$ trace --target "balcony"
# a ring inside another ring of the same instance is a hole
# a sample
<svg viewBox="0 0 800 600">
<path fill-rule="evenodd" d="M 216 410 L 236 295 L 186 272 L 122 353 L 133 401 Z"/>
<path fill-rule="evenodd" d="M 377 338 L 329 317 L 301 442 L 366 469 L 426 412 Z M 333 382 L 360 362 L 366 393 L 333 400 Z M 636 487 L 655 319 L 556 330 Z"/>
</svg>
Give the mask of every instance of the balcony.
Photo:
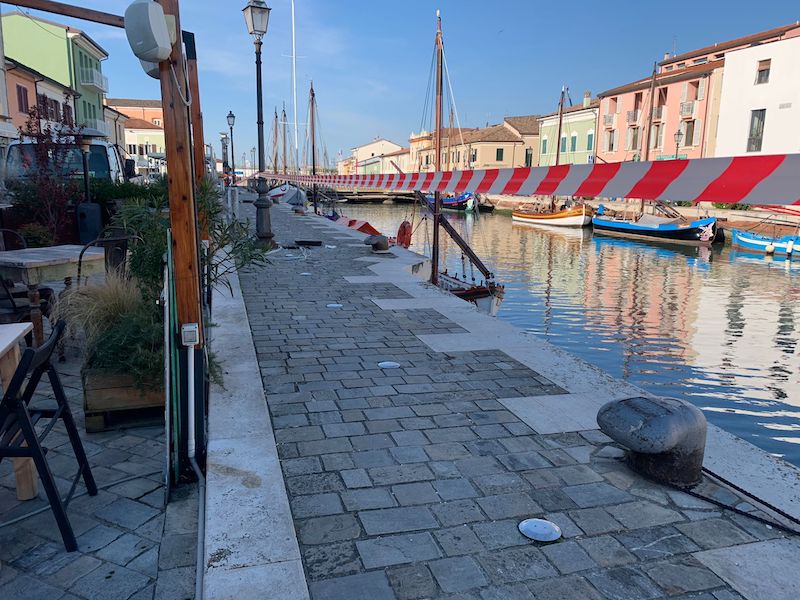
<svg viewBox="0 0 800 600">
<path fill-rule="evenodd" d="M 96 132 L 100 132 L 104 136 L 110 136 L 110 129 L 108 125 L 104 120 L 94 119 L 85 119 L 81 124 L 82 128 L 87 134 Z"/>
<path fill-rule="evenodd" d="M 101 73 L 98 69 L 90 68 L 80 68 L 80 83 L 82 86 L 92 88 L 99 92 L 104 93 L 108 92 L 108 78 Z"/>
<path fill-rule="evenodd" d="M 638 109 L 630 111 L 627 111 L 626 116 L 626 123 L 630 124 L 635 123 L 639 121 L 641 111 Z"/>
<path fill-rule="evenodd" d="M 680 117 L 689 119 L 694 118 L 695 115 L 696 101 L 690 101 L 686 102 L 681 102 L 680 107 Z"/>
<path fill-rule="evenodd" d="M 659 106 L 653 107 L 652 116 L 652 120 L 659 121 L 663 119 L 665 111 L 665 106 Z"/>
<path fill-rule="evenodd" d="M 616 112 L 611 114 L 607 114 L 603 116 L 603 123 L 604 127 L 609 128 L 614 128 L 616 125 Z"/>
</svg>

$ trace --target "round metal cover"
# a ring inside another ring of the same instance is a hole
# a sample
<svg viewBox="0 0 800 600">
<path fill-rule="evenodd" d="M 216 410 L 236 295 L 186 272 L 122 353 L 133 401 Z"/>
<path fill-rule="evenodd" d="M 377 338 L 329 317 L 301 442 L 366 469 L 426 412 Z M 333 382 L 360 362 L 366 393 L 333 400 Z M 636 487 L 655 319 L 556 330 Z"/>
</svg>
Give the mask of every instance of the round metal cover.
<svg viewBox="0 0 800 600">
<path fill-rule="evenodd" d="M 536 541 L 545 542 L 551 542 L 560 538 L 562 534 L 561 529 L 553 522 L 542 519 L 533 518 L 524 520 L 518 524 L 518 528 L 521 533 L 527 537 Z"/>
<path fill-rule="evenodd" d="M 384 361 L 378 363 L 378 367 L 382 369 L 392 369 L 399 368 L 400 364 L 396 362 L 392 361 Z"/>
<path fill-rule="evenodd" d="M 338 303 L 330 303 L 326 305 L 328 309 L 329 308 L 341 308 L 342 306 L 342 304 Z"/>
</svg>

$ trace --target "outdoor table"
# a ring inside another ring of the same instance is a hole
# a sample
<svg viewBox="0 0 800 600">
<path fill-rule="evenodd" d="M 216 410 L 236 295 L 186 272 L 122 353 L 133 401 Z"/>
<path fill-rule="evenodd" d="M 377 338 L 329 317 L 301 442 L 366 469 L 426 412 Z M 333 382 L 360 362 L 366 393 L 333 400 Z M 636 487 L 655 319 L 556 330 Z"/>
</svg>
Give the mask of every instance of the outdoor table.
<svg viewBox="0 0 800 600">
<path fill-rule="evenodd" d="M 19 343 L 22 338 L 32 331 L 33 324 L 27 323 L 0 324 L 0 380 L 4 393 L 11 380 L 20 361 L 20 350 Z M 16 483 L 17 499 L 22 500 L 29 500 L 38 496 L 38 479 L 31 458 L 13 458 L 12 462 Z"/>
<path fill-rule="evenodd" d="M 34 345 L 38 347 L 44 342 L 44 332 L 40 302 L 39 285 L 44 282 L 72 278 L 76 273 L 76 268 L 83 245 L 60 245 L 48 247 L 24 249 L 0 252 L 0 277 L 27 285 L 31 311 L 31 320 L 33 324 Z M 82 274 L 89 275 L 105 271 L 104 249 L 89 247 L 83 255 Z"/>
</svg>

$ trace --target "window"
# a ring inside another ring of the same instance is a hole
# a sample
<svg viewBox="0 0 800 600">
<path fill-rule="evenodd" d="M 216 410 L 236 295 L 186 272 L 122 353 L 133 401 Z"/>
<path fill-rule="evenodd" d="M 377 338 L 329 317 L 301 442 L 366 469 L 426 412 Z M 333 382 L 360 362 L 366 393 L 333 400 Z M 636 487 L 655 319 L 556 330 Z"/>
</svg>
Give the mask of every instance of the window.
<svg viewBox="0 0 800 600">
<path fill-rule="evenodd" d="M 560 151 L 561 153 L 565 153 L 567 149 L 567 140 L 566 136 L 562 136 L 560 140 Z"/>
<path fill-rule="evenodd" d="M 28 96 L 28 89 L 21 85 L 17 84 L 16 89 L 17 93 L 17 97 L 18 107 L 19 112 L 27 114 L 30 110 Z"/>
<path fill-rule="evenodd" d="M 704 64 L 708 62 L 708 58 L 707 57 L 704 57 L 700 58 L 693 60 L 693 64 L 697 65 L 702 64 Z"/>
<path fill-rule="evenodd" d="M 662 123 L 658 123 L 651 126 L 650 132 L 649 147 L 652 149 L 658 148 L 662 148 L 664 127 Z"/>
<path fill-rule="evenodd" d="M 430 156 L 426 154 L 425 157 L 425 164 L 427 167 L 430 163 Z"/>
<path fill-rule="evenodd" d="M 684 133 L 683 146 L 689 146 L 694 145 L 695 132 L 696 128 L 696 120 L 690 120 L 685 122 L 684 129 Z"/>
<path fill-rule="evenodd" d="M 593 151 L 594 147 L 594 132 L 589 132 L 587 135 L 587 148 L 586 146 L 587 151 Z"/>
<path fill-rule="evenodd" d="M 456 163 L 459 163 L 461 159 L 460 152 L 460 150 L 457 150 L 456 153 Z"/>
<path fill-rule="evenodd" d="M 618 112 L 618 97 L 614 97 L 609 99 L 609 108 L 608 112 L 609 114 L 613 114 Z"/>
<path fill-rule="evenodd" d="M 161 119 L 153 119 L 153 124 L 157 126 L 161 126 L 162 124 L 162 123 Z"/>
<path fill-rule="evenodd" d="M 525 151 L 525 159 L 524 166 L 527 167 L 532 167 L 533 152 L 532 148 L 526 148 Z"/>
<path fill-rule="evenodd" d="M 496 161 L 499 162 L 503 161 L 504 153 L 504 149 L 502 148 L 497 148 L 496 151 Z"/>
<path fill-rule="evenodd" d="M 627 150 L 640 150 L 640 127 L 629 127 L 627 134 L 628 137 L 627 142 Z"/>
<path fill-rule="evenodd" d="M 771 61 L 772 60 L 768 59 L 759 61 L 757 70 L 757 74 L 755 84 L 763 84 L 768 83 L 770 74 Z"/>
<path fill-rule="evenodd" d="M 607 132 L 607 152 L 614 152 L 616 149 L 616 138 L 617 130 L 611 130 Z"/>
<path fill-rule="evenodd" d="M 141 156 L 142 156 L 146 155 L 146 151 L 145 146 L 140 144 L 139 146 L 138 144 L 138 150 L 137 154 Z"/>
<path fill-rule="evenodd" d="M 570 143 L 570 152 L 576 152 L 577 150 L 577 141 L 578 137 L 577 133 L 573 133 L 571 136 Z"/>
<path fill-rule="evenodd" d="M 473 162 L 477 161 L 477 149 L 472 149 L 471 152 L 471 159 L 470 157 L 471 162 Z"/>
<path fill-rule="evenodd" d="M 74 118 L 72 106 L 65 102 L 63 105 L 63 116 L 65 124 L 72 126 L 74 125 Z"/>
<path fill-rule="evenodd" d="M 127 150 L 128 154 L 132 155 L 136 155 L 137 153 L 137 149 L 135 144 L 128 144 L 127 146 Z"/>
<path fill-rule="evenodd" d="M 760 152 L 762 148 L 762 144 L 764 129 L 766 109 L 760 109 L 751 111 L 751 118 L 748 138 L 747 149 L 748 152 Z"/>
<path fill-rule="evenodd" d="M 542 138 L 541 147 L 541 154 L 543 155 L 547 154 L 548 150 L 548 139 L 549 138 L 546 137 Z"/>
</svg>

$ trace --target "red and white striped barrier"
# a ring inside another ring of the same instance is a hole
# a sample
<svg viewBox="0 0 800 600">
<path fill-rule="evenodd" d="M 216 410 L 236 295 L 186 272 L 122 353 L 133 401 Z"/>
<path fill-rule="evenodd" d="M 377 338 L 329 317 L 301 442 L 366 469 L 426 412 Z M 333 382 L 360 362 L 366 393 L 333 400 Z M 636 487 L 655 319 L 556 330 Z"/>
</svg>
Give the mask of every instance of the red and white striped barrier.
<svg viewBox="0 0 800 600">
<path fill-rule="evenodd" d="M 397 191 L 450 192 L 454 193 L 471 192 L 486 194 L 574 196 L 608 198 L 631 198 L 651 200 L 732 203 L 759 205 L 783 205 L 800 204 L 800 154 L 755 156 L 577 165 L 399 174 L 352 175 L 296 175 L 273 173 L 259 173 L 261 177 L 306 185 L 317 184 L 331 187 Z"/>
</svg>

